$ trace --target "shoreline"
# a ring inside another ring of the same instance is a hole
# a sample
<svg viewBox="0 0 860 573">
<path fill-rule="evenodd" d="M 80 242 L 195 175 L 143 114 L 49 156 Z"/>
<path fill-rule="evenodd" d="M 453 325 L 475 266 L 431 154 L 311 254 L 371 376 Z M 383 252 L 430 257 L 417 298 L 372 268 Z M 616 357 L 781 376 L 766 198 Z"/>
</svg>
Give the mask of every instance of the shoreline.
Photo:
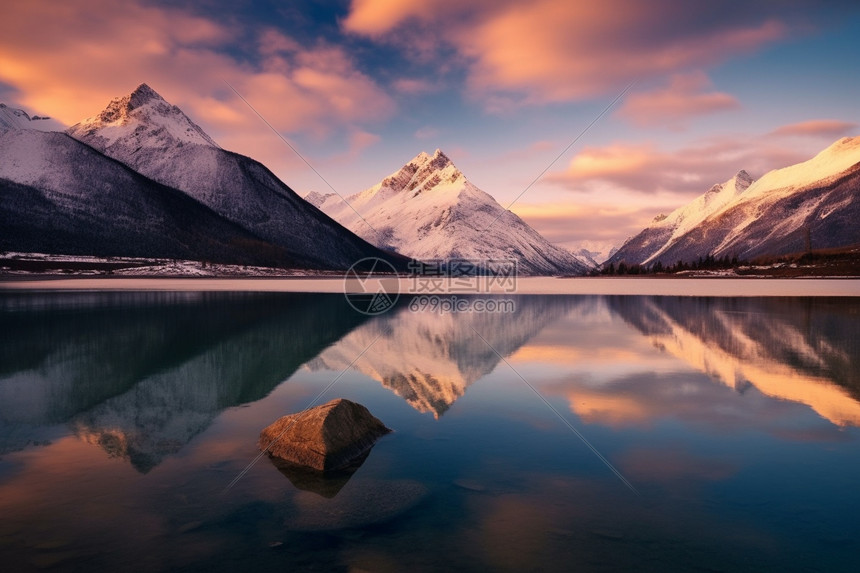
<svg viewBox="0 0 860 573">
<path fill-rule="evenodd" d="M 462 296 L 571 295 L 621 295 L 739 297 L 795 296 L 827 297 L 860 297 L 860 278 L 830 277 L 779 278 L 767 277 L 669 277 L 518 277 L 514 288 L 493 288 L 486 290 L 447 287 L 441 290 L 415 289 L 414 279 L 401 277 L 397 286 L 388 285 L 385 290 L 390 293 L 396 291 L 401 295 Z M 209 277 L 104 277 L 33 276 L 0 277 L 0 293 L 43 291 L 167 291 L 357 293 L 367 292 L 364 286 L 356 280 L 325 276 L 213 278 Z"/>
</svg>

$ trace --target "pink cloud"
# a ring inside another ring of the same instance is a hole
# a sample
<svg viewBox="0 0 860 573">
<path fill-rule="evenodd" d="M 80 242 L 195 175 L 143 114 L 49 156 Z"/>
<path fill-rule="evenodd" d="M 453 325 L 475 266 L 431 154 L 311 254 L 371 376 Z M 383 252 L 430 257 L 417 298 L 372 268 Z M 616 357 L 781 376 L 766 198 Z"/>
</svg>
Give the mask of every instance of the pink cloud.
<svg viewBox="0 0 860 573">
<path fill-rule="evenodd" d="M 537 0 L 527 3 L 510 0 L 484 1 L 466 3 L 452 0 L 426 0 L 417 4 L 406 0 L 354 0 L 343 26 L 346 31 L 407 46 L 417 37 L 425 46 L 420 52 L 440 51 L 443 45 L 453 46 L 468 66 L 468 91 L 497 112 L 522 104 L 583 100 L 614 91 L 634 79 L 661 76 L 717 63 L 740 53 L 751 51 L 785 36 L 788 26 L 764 11 L 726 9 L 714 12 L 711 18 L 703 18 L 701 4 L 666 0 L 645 3 L 626 0 L 605 0 L 599 3 L 563 2 L 552 0 Z"/>
<path fill-rule="evenodd" d="M 776 129 L 770 134 L 778 136 L 794 136 L 823 137 L 831 139 L 840 137 L 856 131 L 858 127 L 858 123 L 837 120 L 820 119 L 816 120 L 810 120 L 784 126 Z"/>
<path fill-rule="evenodd" d="M 640 126 L 663 126 L 674 128 L 683 126 L 684 122 L 692 117 L 740 108 L 738 100 L 729 94 L 721 92 L 707 91 L 711 86 L 709 78 L 701 71 L 686 74 L 674 74 L 667 86 L 650 91 L 630 94 L 615 114 Z"/>
<path fill-rule="evenodd" d="M 644 194 L 669 193 L 691 198 L 730 178 L 739 170 L 744 169 L 755 176 L 808 159 L 816 152 L 812 149 L 803 150 L 780 141 L 766 138 L 740 135 L 709 138 L 673 151 L 664 150 L 652 143 L 616 143 L 600 147 L 586 147 L 573 158 L 565 171 L 549 175 L 548 180 L 582 192 L 594 188 L 599 183 L 608 183 L 618 188 Z"/>
</svg>

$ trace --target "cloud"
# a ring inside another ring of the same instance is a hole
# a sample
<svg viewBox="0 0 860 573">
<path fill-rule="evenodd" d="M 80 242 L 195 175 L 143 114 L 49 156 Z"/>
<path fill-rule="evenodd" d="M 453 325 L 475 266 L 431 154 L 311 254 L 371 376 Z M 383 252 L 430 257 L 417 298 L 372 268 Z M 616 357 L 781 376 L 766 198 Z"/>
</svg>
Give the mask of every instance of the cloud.
<svg viewBox="0 0 860 573">
<path fill-rule="evenodd" d="M 830 139 L 834 139 L 856 131 L 858 127 L 858 123 L 836 120 L 821 119 L 817 120 L 809 120 L 780 127 L 770 133 L 771 135 L 780 136 L 796 136 L 821 137 Z"/>
<path fill-rule="evenodd" d="M 470 94 L 495 110 L 504 110 L 517 105 L 584 100 L 616 91 L 634 79 L 666 76 L 683 70 L 703 68 L 786 37 L 790 27 L 783 19 L 791 11 L 739 2 L 710 6 L 676 0 L 658 0 L 646 3 L 623 0 L 608 0 L 598 3 L 566 2 L 539 0 L 527 3 L 511 0 L 464 2 L 449 0 L 428 0 L 418 3 L 407 0 L 354 0 L 342 25 L 346 31 L 406 46 L 417 37 L 425 46 L 420 53 L 436 52 L 447 57 L 445 46 L 452 47 L 468 69 L 467 83 Z"/>
<path fill-rule="evenodd" d="M 672 128 L 681 128 L 688 119 L 697 116 L 740 108 L 738 100 L 729 94 L 721 92 L 705 91 L 711 87 L 710 79 L 702 71 L 673 75 L 669 84 L 665 87 L 650 91 L 630 94 L 626 99 L 622 107 L 615 114 L 639 126 L 664 126 Z"/>
<path fill-rule="evenodd" d="M 809 159 L 818 149 L 801 149 L 774 138 L 759 136 L 738 135 L 707 138 L 673 151 L 662 150 L 652 142 L 631 143 L 619 142 L 600 147 L 586 147 L 573 158 L 564 172 L 550 175 L 547 180 L 565 185 L 570 189 L 581 191 L 600 188 L 599 183 L 608 183 L 618 188 L 644 194 L 671 193 L 691 198 L 704 192 L 714 184 L 724 182 L 743 168 L 757 178 L 769 170 L 780 168 Z"/>
<path fill-rule="evenodd" d="M 648 221 L 661 211 L 668 212 L 677 208 L 679 202 L 670 199 L 657 202 L 652 201 L 645 206 L 623 200 L 617 200 L 611 203 L 591 205 L 573 201 L 566 203 L 524 204 L 517 203 L 511 209 L 526 222 L 551 242 L 572 249 L 578 248 L 584 244 L 598 244 L 620 246 L 624 239 L 639 233 Z"/>
<path fill-rule="evenodd" d="M 268 129 L 223 82 L 228 81 L 279 131 L 290 135 L 304 134 L 321 139 L 337 134 L 347 138 L 364 131 L 364 126 L 391 117 L 396 105 L 381 86 L 359 70 L 343 48 L 320 41 L 306 46 L 272 28 L 244 29 L 237 25 L 226 25 L 183 10 L 149 5 L 141 0 L 117 3 L 110 0 L 88 0 L 58 4 L 20 0 L 11 0 L 4 5 L 4 17 L 0 22 L 0 82 L 21 106 L 71 124 L 99 112 L 113 97 L 124 95 L 145 81 L 194 119 L 226 148 L 266 161 L 288 155 Z M 248 39 L 252 40 L 241 57 L 229 51 Z"/>
</svg>

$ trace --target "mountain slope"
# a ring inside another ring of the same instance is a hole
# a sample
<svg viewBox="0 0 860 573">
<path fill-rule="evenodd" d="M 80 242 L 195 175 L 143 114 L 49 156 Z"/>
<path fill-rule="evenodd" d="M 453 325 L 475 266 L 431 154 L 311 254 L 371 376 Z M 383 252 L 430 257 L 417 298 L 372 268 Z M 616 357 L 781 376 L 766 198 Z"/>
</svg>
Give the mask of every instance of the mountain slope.
<svg viewBox="0 0 860 573">
<path fill-rule="evenodd" d="M 345 269 L 362 258 L 375 256 L 387 258 L 397 265 L 404 266 L 405 260 L 377 249 L 354 235 L 311 206 L 261 164 L 247 157 L 223 150 L 176 106 L 172 106 L 145 83 L 127 96 L 114 99 L 101 114 L 68 128 L 68 134 L 154 180 L 185 192 L 222 216 L 286 250 L 294 259 L 303 261 L 303 266 L 314 268 Z"/>
<path fill-rule="evenodd" d="M 267 244 L 250 233 L 227 221 L 185 194 L 152 181 L 61 132 L 12 129 L 0 131 L 0 234 L 0 250 L 109 256 L 137 256 L 209 260 L 223 262 L 289 265 L 291 261 L 283 250 Z"/>
<path fill-rule="evenodd" d="M 419 260 L 462 259 L 477 261 L 517 259 L 519 273 L 534 275 L 577 274 L 586 272 L 589 267 L 573 254 L 550 243 L 517 216 L 501 207 L 491 196 L 470 183 L 445 154 L 438 149 L 433 156 L 421 153 L 399 170 L 375 186 L 347 198 L 346 203 L 337 196 L 312 194 L 307 198 L 352 231 L 379 247 L 392 249 Z"/>
<path fill-rule="evenodd" d="M 631 261 L 639 261 L 646 264 L 657 258 L 676 240 L 700 224 L 712 214 L 724 207 L 746 190 L 752 182 L 752 178 L 744 171 L 740 171 L 734 177 L 722 184 L 715 185 L 705 193 L 666 216 L 657 216 L 650 226 L 625 243 L 614 256 L 609 258 L 610 262 Z"/>
<path fill-rule="evenodd" d="M 716 186 L 689 204 L 680 208 L 663 220 L 658 220 L 628 241 L 608 262 L 647 265 L 658 262 L 671 264 L 680 260 L 689 262 L 708 255 L 744 259 L 801 252 L 809 248 L 818 249 L 848 246 L 860 243 L 860 226 L 856 225 L 860 210 L 860 137 L 841 139 L 806 162 L 770 172 L 753 183 L 743 170 L 726 184 Z"/>
</svg>

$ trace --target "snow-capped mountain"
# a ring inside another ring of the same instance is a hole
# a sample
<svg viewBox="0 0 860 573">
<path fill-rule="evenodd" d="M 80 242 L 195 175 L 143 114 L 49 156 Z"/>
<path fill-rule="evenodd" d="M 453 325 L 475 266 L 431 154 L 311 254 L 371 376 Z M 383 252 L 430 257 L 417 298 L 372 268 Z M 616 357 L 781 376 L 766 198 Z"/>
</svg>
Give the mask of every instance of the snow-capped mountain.
<svg viewBox="0 0 860 573">
<path fill-rule="evenodd" d="M 303 261 L 303 266 L 314 268 L 345 269 L 364 257 L 384 257 L 403 267 L 405 260 L 379 250 L 348 231 L 306 202 L 261 164 L 247 157 L 223 150 L 177 107 L 170 104 L 145 83 L 128 95 L 115 99 L 98 115 L 80 122 L 67 130 L 68 134 L 154 180 L 186 193 L 229 220 L 284 249 L 295 259 Z"/>
<path fill-rule="evenodd" d="M 442 151 L 437 150 L 432 156 L 423 152 L 377 185 L 347 198 L 345 203 L 339 196 L 311 194 L 307 199 L 352 231 L 381 248 L 390 249 L 419 260 L 467 259 L 471 261 L 504 260 L 517 259 L 519 274 L 538 275 L 579 274 L 588 271 L 590 267 L 573 254 L 550 243 L 516 215 L 500 206 L 493 197 L 473 185 Z"/>
<path fill-rule="evenodd" d="M 65 128 L 59 122 L 49 117 L 36 115 L 31 116 L 23 110 L 10 107 L 3 103 L 0 103 L 0 130 L 17 129 L 33 129 L 41 131 L 61 131 Z"/>
<path fill-rule="evenodd" d="M 174 258 L 250 264 L 289 265 L 292 261 L 284 250 L 263 241 L 181 192 L 155 182 L 61 132 L 44 132 L 28 129 L 0 130 L 0 226 L 0 249 L 10 251 L 109 256 L 132 256 Z"/>
<path fill-rule="evenodd" d="M 755 181 L 743 170 L 726 183 L 715 186 L 707 192 L 664 218 L 659 217 L 648 227 L 625 243 L 607 262 L 648 265 L 658 262 L 671 264 L 680 260 L 689 262 L 708 255 L 744 259 L 802 252 L 806 250 L 849 246 L 860 243 L 860 225 L 855 224 L 860 214 L 860 137 L 841 139 L 806 162 L 770 172 Z"/>
</svg>

